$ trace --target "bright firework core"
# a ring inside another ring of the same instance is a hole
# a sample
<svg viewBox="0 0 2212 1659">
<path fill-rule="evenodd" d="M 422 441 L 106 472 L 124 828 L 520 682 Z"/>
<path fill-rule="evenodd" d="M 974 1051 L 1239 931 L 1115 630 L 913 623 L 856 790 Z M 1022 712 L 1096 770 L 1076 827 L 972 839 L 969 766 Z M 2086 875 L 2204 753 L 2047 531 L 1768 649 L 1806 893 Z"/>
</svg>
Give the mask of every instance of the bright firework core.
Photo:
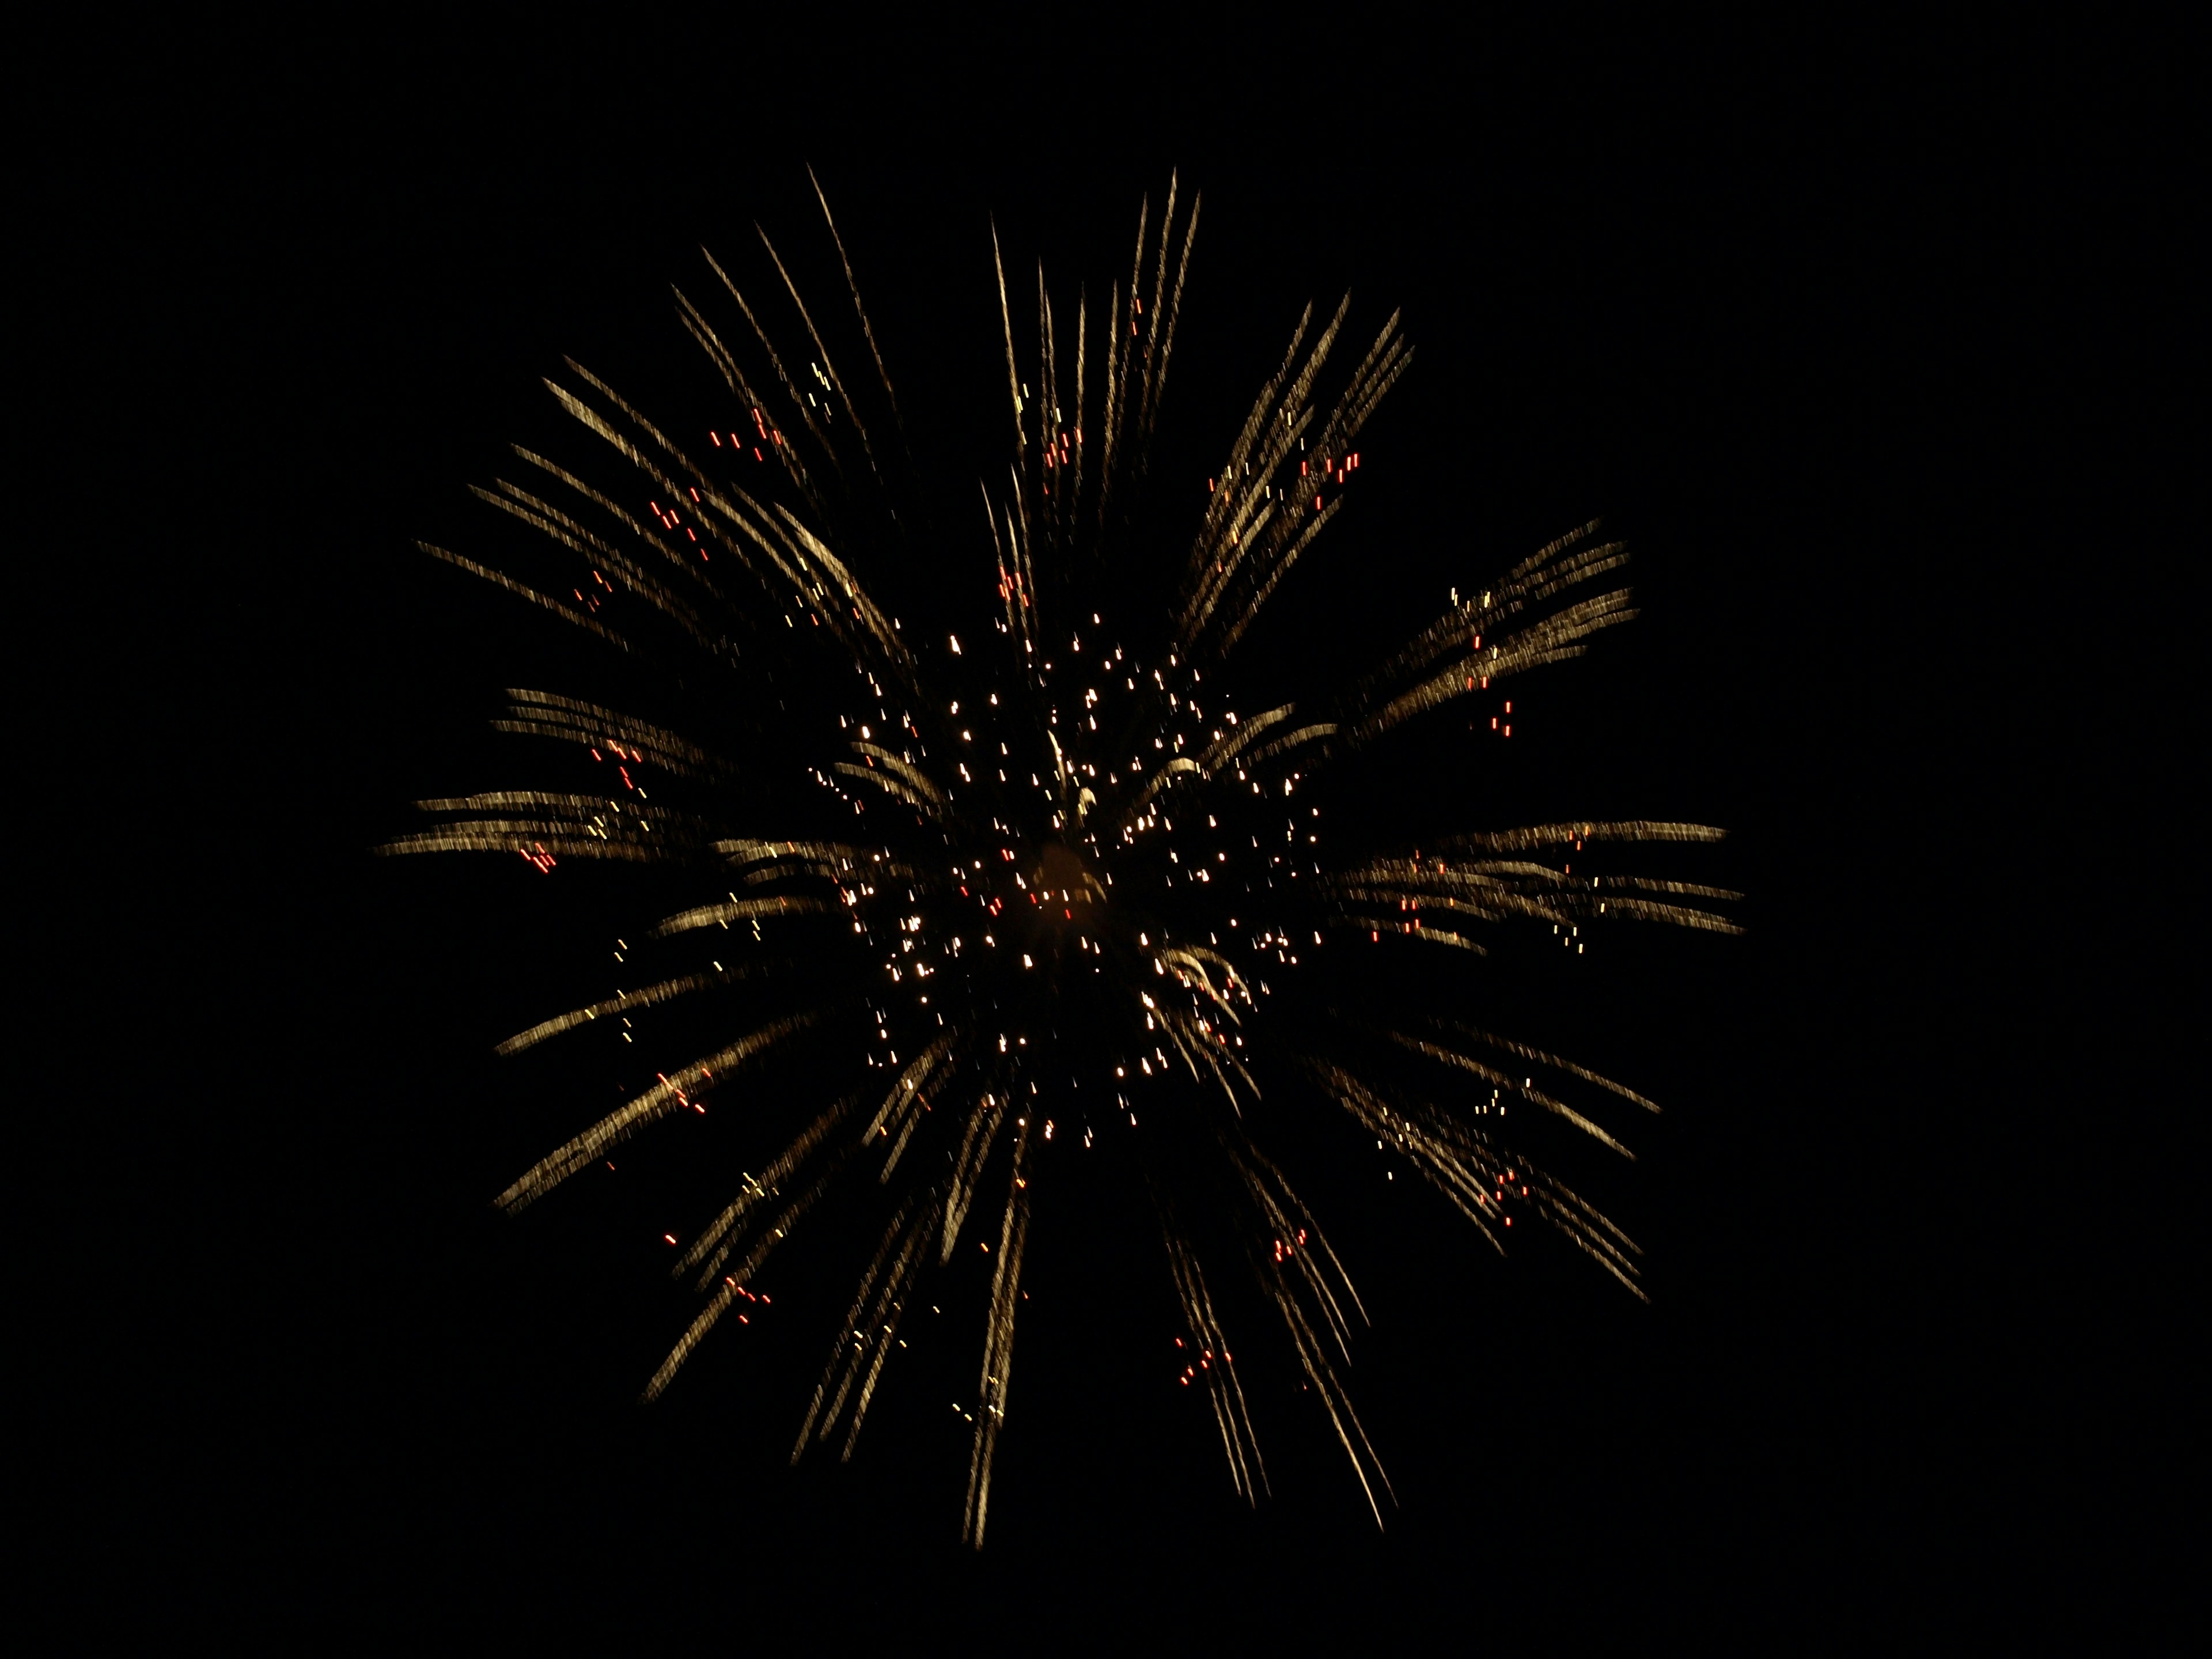
<svg viewBox="0 0 2212 1659">
<path fill-rule="evenodd" d="M 839 884 L 856 934 L 881 946 L 888 1003 L 904 1017 L 872 1010 L 879 1065 L 896 1066 L 958 1018 L 993 1032 L 992 1051 L 1023 1058 L 1033 1081 L 1095 1089 L 1094 1099 L 1127 1110 L 1129 1079 L 1165 1079 L 1172 1054 L 1191 1047 L 1235 1098 L 1238 1011 L 1254 1006 L 1253 989 L 1221 951 L 1221 922 L 1194 934 L 1194 919 L 1291 872 L 1319 840 L 1269 801 L 1261 809 L 1281 835 L 1246 834 L 1234 860 L 1219 815 L 1201 811 L 1179 836 L 1164 799 L 1176 785 L 1225 769 L 1259 803 L 1267 791 L 1232 760 L 1241 749 L 1236 714 L 1218 708 L 1209 727 L 1204 708 L 1184 694 L 1201 678 L 1175 657 L 1158 675 L 1144 671 L 1095 631 L 1087 665 L 1080 634 L 1071 635 L 1060 672 L 1048 660 L 988 696 L 981 711 L 949 702 L 937 740 L 951 750 L 956 779 L 941 783 L 921 721 L 884 708 L 841 718 L 854 757 L 817 776 L 865 821 L 885 810 L 910 813 L 918 798 L 940 809 L 921 816 L 952 854 L 944 882 L 904 865 L 888 890 L 866 881 Z M 1067 675 L 1091 681 L 1065 697 L 1080 711 L 1063 745 L 1057 680 Z M 1151 734 L 1127 746 L 1152 750 L 1115 760 L 1117 732 L 1134 720 Z M 1223 804 L 1243 830 L 1251 816 Z M 1212 769 L 1187 757 L 1205 752 Z"/>
<path fill-rule="evenodd" d="M 1089 935 L 1076 931 L 1079 926 L 1095 933 L 1103 921 L 1103 909 L 1109 897 L 1104 883 L 1094 875 L 1082 854 L 1060 841 L 1049 841 L 1038 848 L 1026 881 L 1023 884 L 1038 925 L 1037 939 L 1057 953 L 1073 939 L 1089 944 Z"/>
<path fill-rule="evenodd" d="M 1131 274 L 1056 306 L 1039 274 L 1033 334 L 999 279 L 1012 458 L 957 527 L 908 541 L 913 498 L 896 493 L 907 421 L 825 200 L 822 210 L 852 301 L 836 368 L 832 307 L 808 307 L 772 244 L 752 301 L 715 260 L 704 306 L 678 292 L 679 319 L 706 359 L 712 409 L 681 443 L 579 363 L 548 388 L 586 440 L 557 459 L 518 446 L 519 476 L 475 493 L 527 535 L 505 569 L 425 543 L 424 550 L 576 629 L 658 703 L 653 719 L 556 691 L 512 689 L 498 730 L 547 744 L 565 780 L 419 805 L 442 822 L 381 850 L 517 854 L 545 876 L 568 859 L 659 865 L 696 897 L 615 940 L 616 988 L 507 1040 L 502 1053 L 597 1027 L 655 1079 L 526 1170 L 496 1200 L 512 1213 L 600 1165 L 648 1125 L 701 1121 L 734 1080 L 755 1139 L 664 1242 L 705 1304 L 644 1390 L 657 1398 L 708 1334 L 769 1305 L 761 1271 L 833 1184 L 877 1206 L 880 1242 L 836 1333 L 793 1455 L 841 1431 L 848 1453 L 927 1276 L 963 1259 L 990 1263 L 980 1370 L 951 1408 L 975 1429 L 963 1527 L 980 1544 L 1011 1370 L 1031 1212 L 1048 1205 L 1054 1158 L 1084 1156 L 1110 1127 L 1135 1210 L 1158 1224 L 1181 1386 L 1205 1395 L 1237 1490 L 1256 1499 L 1267 1479 L 1238 1362 L 1263 1328 L 1380 1513 L 1389 1486 L 1335 1369 L 1365 1316 L 1327 1236 L 1271 1149 L 1300 1102 L 1390 1181 L 1407 1172 L 1502 1249 L 1516 1220 L 1544 1222 L 1639 1296 L 1636 1245 L 1545 1164 L 1595 1147 L 1628 1156 L 1614 1129 L 1656 1106 L 1622 1085 L 1473 1023 L 1462 969 L 1500 927 L 1542 933 L 1574 957 L 1601 920 L 1735 931 L 1702 902 L 1736 897 L 1721 888 L 1622 873 L 1607 859 L 1620 844 L 1713 842 L 1721 832 L 1690 823 L 1581 821 L 1330 845 L 1307 781 L 1319 768 L 1401 743 L 1420 781 L 1512 738 L 1505 681 L 1568 658 L 1633 614 L 1626 589 L 1599 585 L 1626 556 L 1587 524 L 1463 592 L 1383 662 L 1337 663 L 1329 640 L 1300 654 L 1316 687 L 1269 708 L 1239 700 L 1236 647 L 1358 482 L 1361 430 L 1411 359 L 1394 314 L 1326 399 L 1316 392 L 1349 313 L 1298 319 L 1287 351 L 1205 479 L 1182 480 L 1191 544 L 1143 662 L 1083 588 L 1118 590 L 1174 343 L 1195 222 L 1170 187 L 1161 219 L 1142 211 Z M 988 627 L 924 643 L 871 596 L 866 576 L 900 568 L 992 607 Z M 797 1095 L 745 1096 L 748 1068 L 790 1057 Z M 792 301 L 782 336 L 761 323 L 764 293 Z M 1366 994 L 1386 970 L 1424 997 Z"/>
</svg>

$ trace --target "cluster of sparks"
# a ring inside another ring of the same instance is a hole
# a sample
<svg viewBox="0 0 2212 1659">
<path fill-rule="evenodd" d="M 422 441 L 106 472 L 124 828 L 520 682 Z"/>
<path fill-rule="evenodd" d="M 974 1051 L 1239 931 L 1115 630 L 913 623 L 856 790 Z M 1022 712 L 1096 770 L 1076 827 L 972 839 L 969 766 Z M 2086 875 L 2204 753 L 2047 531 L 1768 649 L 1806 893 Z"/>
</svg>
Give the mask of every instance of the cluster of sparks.
<svg viewBox="0 0 2212 1659">
<path fill-rule="evenodd" d="M 588 756 L 604 787 L 492 793 L 420 803 L 438 822 L 383 850 L 517 854 L 545 873 L 574 859 L 661 864 L 702 883 L 699 902 L 641 930 L 640 945 L 696 957 L 678 971 L 551 1017 L 500 1045 L 512 1054 L 605 1020 L 633 1043 L 646 1010 L 721 992 L 750 1008 L 718 1046 L 692 1055 L 527 1169 L 496 1200 L 519 1212 L 659 1120 L 696 1112 L 760 1058 L 811 1044 L 839 1080 L 686 1242 L 665 1235 L 705 1303 L 644 1389 L 657 1397 L 725 1316 L 749 1319 L 763 1264 L 840 1176 L 870 1169 L 889 1212 L 793 1452 L 840 1431 L 848 1455 L 927 1273 L 964 1247 L 989 1258 L 991 1279 L 975 1395 L 953 1408 L 975 1428 L 963 1528 L 980 1545 L 1009 1386 L 1032 1207 L 1049 1194 L 1053 1154 L 1120 1128 L 1137 1145 L 1182 1317 L 1178 1381 L 1210 1399 L 1232 1481 L 1249 1498 L 1267 1486 L 1251 1413 L 1191 1226 L 1190 1167 L 1203 1160 L 1215 1234 L 1234 1237 L 1377 1515 L 1389 1483 L 1337 1373 L 1361 1304 L 1322 1226 L 1261 1145 L 1262 1088 L 1318 1091 L 1501 1247 L 1516 1217 L 1547 1221 L 1638 1295 L 1636 1246 L 1505 1138 L 1508 1113 L 1554 1120 L 1623 1155 L 1607 1112 L 1652 1103 L 1582 1067 L 1456 1019 L 1397 1027 L 1355 1016 L 1270 1018 L 1278 981 L 1359 972 L 1363 952 L 1415 945 L 1480 952 L 1486 928 L 1546 922 L 1572 951 L 1600 918 L 1735 931 L 1705 903 L 1735 894 L 1576 866 L 1607 843 L 1717 840 L 1709 828 L 1648 821 L 1544 824 L 1331 860 L 1309 783 L 1319 769 L 1442 706 L 1566 657 L 1632 614 L 1627 591 L 1602 584 L 1626 556 L 1586 525 L 1449 605 L 1395 656 L 1314 702 L 1241 707 L 1231 655 L 1359 479 L 1361 430 L 1412 358 L 1394 315 L 1322 398 L 1349 310 L 1304 317 L 1212 476 L 1160 647 L 1140 661 L 1100 610 L 1075 609 L 1061 573 L 1109 556 L 1148 465 L 1196 227 L 1170 189 L 1159 225 L 1141 215 L 1129 283 L 1076 304 L 1071 337 L 1039 272 L 1036 342 L 1026 370 L 1000 266 L 1012 465 L 982 492 L 973 541 L 995 602 L 969 639 L 912 640 L 855 574 L 863 520 L 904 449 L 902 416 L 842 241 L 835 241 L 872 380 L 848 384 L 773 245 L 761 237 L 805 344 L 781 346 L 736 283 L 710 256 L 716 304 L 678 303 L 733 412 L 684 446 L 580 365 L 548 388 L 596 443 L 576 468 L 518 447 L 524 478 L 475 492 L 534 533 L 531 580 L 434 545 L 423 550 L 546 610 L 626 659 L 697 660 L 711 678 L 695 703 L 778 705 L 763 760 L 576 698 L 518 688 L 496 728 Z"/>
</svg>

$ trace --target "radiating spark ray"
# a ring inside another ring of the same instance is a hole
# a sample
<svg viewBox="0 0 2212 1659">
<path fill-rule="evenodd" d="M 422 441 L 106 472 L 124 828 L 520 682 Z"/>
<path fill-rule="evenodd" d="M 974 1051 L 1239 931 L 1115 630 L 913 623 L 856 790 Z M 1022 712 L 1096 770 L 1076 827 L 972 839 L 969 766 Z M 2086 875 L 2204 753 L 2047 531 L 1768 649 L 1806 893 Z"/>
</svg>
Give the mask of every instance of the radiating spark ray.
<svg viewBox="0 0 2212 1659">
<path fill-rule="evenodd" d="M 1012 1340 L 1029 1218 L 1026 1188 L 1030 1137 L 1025 1122 L 1017 1127 L 1007 1203 L 1004 1212 L 991 1291 L 990 1310 L 978 1390 L 978 1407 L 963 1528 L 970 1545 L 980 1549 L 985 1533 L 992 1467 L 1010 1386 Z"/>
<path fill-rule="evenodd" d="M 680 1071 L 673 1079 L 665 1079 L 539 1161 L 501 1194 L 496 1201 L 500 1209 L 518 1211 L 577 1170 L 599 1159 L 606 1151 L 653 1120 L 679 1109 L 684 1092 L 730 1070 L 811 1023 L 815 1016 L 801 1014 L 771 1024 Z"/>
<path fill-rule="evenodd" d="M 825 222 L 837 249 L 854 305 L 897 425 L 903 433 L 903 424 L 889 373 L 863 305 L 853 269 L 817 179 L 809 165 L 808 174 L 823 212 Z"/>
<path fill-rule="evenodd" d="M 586 616 L 482 564 L 428 543 L 417 542 L 418 550 L 548 610 L 574 626 L 609 641 L 627 653 L 634 649 L 626 639 Z"/>
<path fill-rule="evenodd" d="M 808 313 L 803 299 L 764 229 L 756 224 L 756 229 L 789 294 L 820 356 L 822 369 L 842 401 L 859 437 L 872 471 L 875 470 L 875 461 L 866 428 L 836 369 L 831 356 Z"/>
</svg>

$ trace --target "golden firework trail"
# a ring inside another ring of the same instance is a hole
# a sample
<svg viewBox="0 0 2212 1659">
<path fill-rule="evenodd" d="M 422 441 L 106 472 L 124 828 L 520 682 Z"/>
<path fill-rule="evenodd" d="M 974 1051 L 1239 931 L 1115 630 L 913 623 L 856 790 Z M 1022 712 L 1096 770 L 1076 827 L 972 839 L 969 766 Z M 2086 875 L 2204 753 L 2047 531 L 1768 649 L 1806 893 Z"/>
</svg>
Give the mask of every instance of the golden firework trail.
<svg viewBox="0 0 2212 1659">
<path fill-rule="evenodd" d="M 1171 181 L 1159 216 L 1142 206 L 1128 276 L 1058 304 L 1039 266 L 1034 313 L 991 228 L 1012 452 L 973 492 L 940 565 L 923 570 L 895 503 L 915 466 L 890 368 L 819 180 L 808 175 L 852 309 L 810 307 L 785 254 L 756 226 L 763 283 L 751 293 L 711 253 L 699 300 L 677 289 L 678 320 L 702 354 L 714 402 L 680 442 L 578 362 L 545 385 L 582 440 L 563 461 L 516 447 L 520 474 L 473 491 L 510 529 L 506 557 L 422 550 L 557 617 L 633 667 L 677 678 L 667 723 L 553 690 L 512 688 L 494 729 L 534 744 L 555 783 L 417 802 L 430 821 L 380 851 L 516 854 L 547 875 L 570 859 L 659 865 L 690 886 L 696 902 L 641 923 L 614 954 L 670 957 L 660 975 L 542 1020 L 498 1045 L 507 1054 L 596 1028 L 637 1045 L 651 1010 L 699 1008 L 727 1028 L 525 1170 L 495 1200 L 520 1212 L 651 1126 L 695 1115 L 778 1065 L 795 1077 L 745 1097 L 777 1141 L 679 1241 L 675 1268 L 706 1300 L 643 1391 L 657 1398 L 725 1316 L 767 1308 L 757 1279 L 772 1253 L 831 1190 L 875 1191 L 884 1228 L 800 1425 L 793 1457 L 840 1431 L 848 1457 L 927 1277 L 989 1257 L 975 1387 L 952 1407 L 973 1428 L 963 1528 L 980 1547 L 1011 1384 L 1033 1214 L 1045 1226 L 1071 1162 L 1110 1146 L 1157 1222 L 1178 1319 L 1176 1384 L 1205 1393 L 1234 1489 L 1254 1502 L 1269 1484 L 1234 1325 L 1261 1314 L 1382 1522 L 1390 1485 L 1339 1374 L 1365 1311 L 1319 1222 L 1263 1145 L 1287 1100 L 1322 1102 L 1504 1250 L 1516 1219 L 1544 1221 L 1638 1297 L 1640 1252 L 1620 1228 L 1530 1156 L 1530 1142 L 1631 1158 L 1630 1126 L 1654 1103 L 1589 1068 L 1448 1014 L 1360 1006 L 1360 979 L 1417 946 L 1415 983 L 1448 991 L 1502 929 L 1542 930 L 1578 957 L 1601 924 L 1639 921 L 1728 933 L 1726 889 L 1621 870 L 1618 850 L 1717 841 L 1710 827 L 1640 820 L 1559 823 L 1324 850 L 1315 775 L 1455 705 L 1510 739 L 1512 678 L 1575 656 L 1632 615 L 1622 545 L 1585 524 L 1451 603 L 1392 656 L 1291 702 L 1246 708 L 1233 654 L 1359 485 L 1362 432 L 1413 358 L 1396 315 L 1354 334 L 1349 296 L 1322 317 L 1310 306 L 1211 473 L 1186 485 L 1197 521 L 1148 660 L 1084 593 L 1117 594 L 1169 378 L 1200 210 Z M 873 597 L 870 583 L 917 573 L 934 604 L 995 595 L 939 642 Z M 1421 770 L 1464 767 L 1462 752 L 1409 735 Z M 1255 1292 L 1243 1308 L 1224 1301 L 1223 1263 L 1241 1256 Z"/>
</svg>

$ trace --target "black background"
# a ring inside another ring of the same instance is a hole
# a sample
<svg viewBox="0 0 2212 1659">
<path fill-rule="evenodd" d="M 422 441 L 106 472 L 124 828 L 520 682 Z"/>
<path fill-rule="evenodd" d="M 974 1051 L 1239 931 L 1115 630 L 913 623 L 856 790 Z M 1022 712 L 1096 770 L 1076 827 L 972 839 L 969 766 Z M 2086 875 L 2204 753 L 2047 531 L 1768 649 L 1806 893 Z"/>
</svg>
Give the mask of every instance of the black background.
<svg viewBox="0 0 2212 1659">
<path fill-rule="evenodd" d="M 1680 42 L 1522 76 L 1478 43 L 1407 41 L 1422 70 L 1268 67 L 1230 97 L 1188 63 L 1103 73 L 1076 92 L 982 73 L 875 100 L 894 65 L 822 61 L 763 91 L 768 46 L 726 86 L 680 44 L 636 72 L 524 71 L 492 52 L 449 70 L 149 84 L 112 130 L 88 123 L 45 223 L 87 288 L 72 407 L 124 478 L 72 611 L 128 761 L 90 769 L 106 884 L 82 969 L 119 988 L 75 1006 L 78 1043 L 118 1103 L 70 1153 L 64 1237 L 100 1272 L 94 1334 L 65 1347 L 87 1544 L 132 1562 L 136 1610 L 238 1620 L 608 1624 L 619 1632 L 958 1628 L 1075 1643 L 1117 1625 L 1171 1643 L 1249 1621 L 1321 1629 L 1698 1621 L 1807 1632 L 2005 1565 L 2004 1508 L 2038 1482 L 1988 1464 L 2026 1408 L 1990 1409 L 1979 1382 L 2012 1340 L 1991 1218 L 2011 1175 L 1981 1139 L 1996 1041 L 1955 1035 L 1997 991 L 1936 965 L 1978 901 L 1931 903 L 1927 855 L 2005 758 L 1941 641 L 1992 556 L 1946 480 L 2023 478 L 1959 412 L 2008 394 L 1968 372 L 1976 331 L 2005 325 L 1960 215 L 2002 208 L 2009 175 L 1917 87 L 1808 48 L 1746 74 L 1741 42 Z M 1167 1368 L 1116 1356 L 1097 1322 L 1057 1312 L 1026 1323 L 984 1554 L 958 1547 L 959 1461 L 933 1419 L 886 1408 L 851 1467 L 782 1465 L 818 1337 L 799 1316 L 751 1366 L 728 1345 L 649 1411 L 633 1395 L 682 1315 L 638 1217 L 586 1197 L 503 1223 L 488 1198 L 543 1148 L 543 1087 L 601 1085 L 495 1066 L 489 1045 L 589 973 L 618 890 L 368 857 L 416 797 L 479 782 L 477 729 L 537 629 L 411 552 L 416 535 L 466 548 L 466 499 L 509 438 L 549 429 L 537 382 L 567 354 L 646 378 L 683 356 L 665 289 L 760 219 L 782 242 L 812 234 L 801 161 L 821 173 L 902 390 L 978 468 L 1001 460 L 988 265 L 991 215 L 1013 264 L 1041 252 L 1057 287 L 1118 272 L 1139 198 L 1176 169 L 1206 197 L 1164 442 L 1210 454 L 1305 301 L 1353 289 L 1356 322 L 1402 304 L 1419 358 L 1364 445 L 1370 489 L 1283 626 L 1395 629 L 1595 514 L 1632 544 L 1641 620 L 1526 684 L 1525 750 L 1482 785 L 1494 823 L 1614 813 L 1704 819 L 1734 832 L 1712 869 L 1748 895 L 1744 939 L 1639 940 L 1551 1004 L 1549 1037 L 1665 1102 L 1624 1204 L 1654 1261 L 1650 1307 L 1540 1247 L 1494 1262 L 1423 1206 L 1346 1190 L 1328 1218 L 1374 1317 L 1349 1376 L 1399 1494 L 1380 1534 L 1326 1445 L 1270 1443 L 1278 1495 L 1254 1513 L 1236 1502 Z"/>
</svg>

